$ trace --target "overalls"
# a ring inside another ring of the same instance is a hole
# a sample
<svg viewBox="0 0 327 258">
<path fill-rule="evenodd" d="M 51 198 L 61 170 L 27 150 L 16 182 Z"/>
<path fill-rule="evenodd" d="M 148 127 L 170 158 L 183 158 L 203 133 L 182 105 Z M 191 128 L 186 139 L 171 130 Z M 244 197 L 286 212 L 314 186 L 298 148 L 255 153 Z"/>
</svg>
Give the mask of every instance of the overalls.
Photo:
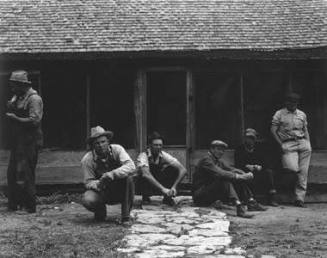
<svg viewBox="0 0 327 258">
<path fill-rule="evenodd" d="M 25 124 L 17 121 L 11 121 L 11 129 L 12 134 L 11 139 L 11 150 L 10 159 L 7 172 L 8 192 L 8 209 L 16 210 L 18 205 L 23 206 L 28 210 L 35 211 L 36 203 L 35 172 L 38 156 L 38 150 L 42 141 L 42 134 L 41 127 L 29 124 Z M 25 101 L 18 106 L 17 104 L 17 100 L 13 103 L 10 111 L 20 117 L 26 118 L 29 117 L 29 111 L 27 103 L 29 98 L 36 93 L 33 93 L 26 97 Z"/>
<path fill-rule="evenodd" d="M 128 218 L 133 204 L 134 196 L 134 184 L 130 182 L 133 180 L 129 177 L 121 179 L 115 179 L 111 181 L 106 182 L 104 189 L 97 193 L 100 195 L 100 201 L 97 208 L 102 209 L 105 204 L 114 204 L 121 203 L 121 210 L 122 218 Z M 99 180 L 103 174 L 118 168 L 121 167 L 121 163 L 114 158 L 110 147 L 110 151 L 107 160 L 103 161 L 104 160 L 96 160 L 96 176 Z"/>
</svg>

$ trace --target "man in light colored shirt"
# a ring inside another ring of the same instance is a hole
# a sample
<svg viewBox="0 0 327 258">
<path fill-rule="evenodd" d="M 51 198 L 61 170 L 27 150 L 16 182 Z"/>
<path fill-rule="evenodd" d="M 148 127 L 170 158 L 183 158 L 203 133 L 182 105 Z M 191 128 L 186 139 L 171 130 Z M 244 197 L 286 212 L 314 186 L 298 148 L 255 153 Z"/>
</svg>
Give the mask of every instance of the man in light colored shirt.
<svg viewBox="0 0 327 258">
<path fill-rule="evenodd" d="M 132 177 L 135 171 L 135 165 L 128 154 L 123 147 L 117 144 L 109 144 L 114 134 L 110 131 L 105 131 L 102 127 L 98 126 L 91 129 L 91 135 L 88 140 L 91 150 L 85 154 L 81 161 L 84 178 L 85 186 L 87 190 L 84 195 L 83 204 L 88 210 L 94 212 L 96 220 L 101 221 L 105 220 L 106 216 L 106 204 L 110 204 L 121 203 L 121 216 L 122 224 L 129 224 L 130 220 L 130 211 L 133 205 L 134 193 L 134 185 Z"/>
<path fill-rule="evenodd" d="M 284 169 L 297 173 L 297 180 L 295 188 L 295 206 L 300 207 L 305 207 L 304 202 L 307 186 L 307 180 L 311 154 L 311 148 L 310 139 L 307 127 L 307 119 L 306 114 L 297 108 L 298 103 L 300 99 L 299 95 L 295 93 L 289 93 L 285 99 L 285 108 L 278 110 L 273 117 L 271 129 L 272 135 L 280 146 L 282 151 L 282 164 Z"/>
<path fill-rule="evenodd" d="M 8 210 L 13 211 L 17 210 L 18 206 L 25 208 L 27 212 L 32 213 L 36 212 L 36 199 L 35 176 L 35 170 L 37 162 L 39 149 L 42 145 L 43 141 L 43 136 L 41 128 L 41 122 L 43 114 L 43 100 L 31 86 L 31 81 L 29 81 L 27 72 L 23 70 L 19 70 L 12 72 L 9 83 L 14 95 L 7 105 L 8 109 L 6 116 L 8 120 L 12 134 L 10 138 L 11 142 L 11 154 L 7 172 L 8 190 Z"/>
<path fill-rule="evenodd" d="M 175 158 L 166 152 L 162 150 L 163 146 L 163 137 L 159 133 L 155 132 L 149 137 L 149 148 L 144 152 L 140 153 L 137 159 L 137 166 L 141 179 L 140 185 L 142 193 L 142 200 L 143 204 L 150 202 L 150 196 L 155 193 L 163 194 L 163 203 L 171 206 L 175 205 L 174 197 L 177 195 L 177 187 L 185 175 L 186 174 L 186 170 L 182 164 Z"/>
</svg>

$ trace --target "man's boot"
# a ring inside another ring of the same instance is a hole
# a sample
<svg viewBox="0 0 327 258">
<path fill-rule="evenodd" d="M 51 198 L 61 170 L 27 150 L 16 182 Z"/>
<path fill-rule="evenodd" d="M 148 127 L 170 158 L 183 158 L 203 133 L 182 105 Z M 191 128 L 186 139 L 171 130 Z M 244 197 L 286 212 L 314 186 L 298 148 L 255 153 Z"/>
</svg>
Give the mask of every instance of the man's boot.
<svg viewBox="0 0 327 258">
<path fill-rule="evenodd" d="M 276 193 L 270 193 L 268 196 L 268 204 L 269 206 L 278 207 L 279 205 L 276 198 Z"/>
<path fill-rule="evenodd" d="M 248 209 L 248 211 L 265 211 L 268 209 L 266 208 L 261 205 L 255 200 L 253 199 L 254 200 L 250 200 L 247 205 Z"/>
<path fill-rule="evenodd" d="M 164 196 L 162 203 L 167 205 L 169 206 L 173 206 L 171 207 L 176 206 L 176 202 L 175 201 L 172 197 Z"/>
<path fill-rule="evenodd" d="M 244 206 L 241 204 L 240 204 L 236 206 L 237 211 L 237 215 L 238 217 L 247 218 L 249 219 L 254 217 L 254 215 L 246 213 L 245 206 Z"/>
<path fill-rule="evenodd" d="M 99 222 L 104 221 L 105 221 L 107 214 L 106 206 L 105 204 L 100 206 L 95 210 L 94 215 L 94 219 Z"/>
</svg>

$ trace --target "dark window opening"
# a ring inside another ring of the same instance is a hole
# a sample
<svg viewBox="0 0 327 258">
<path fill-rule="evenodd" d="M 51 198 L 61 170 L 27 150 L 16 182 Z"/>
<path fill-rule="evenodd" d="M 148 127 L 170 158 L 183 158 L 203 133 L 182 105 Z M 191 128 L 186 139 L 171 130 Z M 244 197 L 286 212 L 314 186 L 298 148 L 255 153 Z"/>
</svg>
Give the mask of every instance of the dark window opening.
<svg viewBox="0 0 327 258">
<path fill-rule="evenodd" d="M 157 131 L 165 137 L 165 145 L 186 145 L 186 72 L 182 71 L 170 71 L 165 72 L 161 71 L 162 72 L 148 72 L 146 84 L 147 86 L 147 127 L 148 133 L 155 131 Z"/>
<path fill-rule="evenodd" d="M 215 71 L 197 73 L 195 75 L 196 95 L 195 103 L 196 115 L 196 144 L 197 148 L 206 149 L 211 141 L 215 139 L 219 139 L 224 141 L 232 148 L 236 146 L 240 141 L 241 120 L 240 83 L 239 75 L 235 73 L 220 73 Z"/>
<path fill-rule="evenodd" d="M 114 132 L 113 142 L 120 144 L 126 148 L 135 148 L 135 137 L 136 131 L 135 126 L 134 103 L 134 92 L 135 72 L 129 70 L 124 67 L 118 67 L 114 69 L 100 70 L 92 74 L 91 80 L 90 97 L 91 107 L 90 111 L 91 121 L 91 127 L 99 125 L 106 129 Z"/>
<path fill-rule="evenodd" d="M 54 149 L 85 149 L 86 129 L 86 79 L 84 73 L 70 66 L 65 69 L 57 67 L 51 71 L 45 71 L 42 75 L 42 94 L 44 105 L 44 115 L 42 124 L 44 136 L 44 147 Z"/>
</svg>

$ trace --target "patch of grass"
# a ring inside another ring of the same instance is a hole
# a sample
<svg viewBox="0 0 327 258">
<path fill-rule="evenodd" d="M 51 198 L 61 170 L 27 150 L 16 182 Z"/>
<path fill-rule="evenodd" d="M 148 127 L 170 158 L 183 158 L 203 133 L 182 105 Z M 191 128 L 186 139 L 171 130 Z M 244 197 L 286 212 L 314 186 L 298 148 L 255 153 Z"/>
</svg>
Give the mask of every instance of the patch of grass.
<svg viewBox="0 0 327 258">
<path fill-rule="evenodd" d="M 56 192 L 58 193 L 53 193 L 49 195 L 45 196 L 41 196 L 37 197 L 37 204 L 55 204 L 68 203 L 73 202 L 80 203 L 82 198 L 82 194 L 76 194 L 62 193 Z"/>
</svg>

